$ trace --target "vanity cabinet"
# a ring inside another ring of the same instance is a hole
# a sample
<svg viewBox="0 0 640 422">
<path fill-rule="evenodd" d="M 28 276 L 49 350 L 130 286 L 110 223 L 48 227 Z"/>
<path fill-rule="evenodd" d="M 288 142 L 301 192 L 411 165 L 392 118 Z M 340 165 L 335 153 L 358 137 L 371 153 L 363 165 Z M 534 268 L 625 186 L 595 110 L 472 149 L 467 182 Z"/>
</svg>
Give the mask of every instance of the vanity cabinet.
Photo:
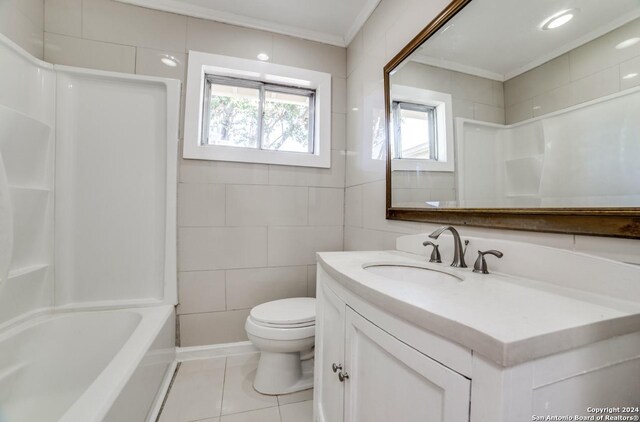
<svg viewBox="0 0 640 422">
<path fill-rule="evenodd" d="M 318 292 L 319 304 L 316 326 L 317 331 L 316 362 L 316 422 L 384 422 L 393 420 L 431 422 L 468 422 L 470 401 L 470 380 L 414 349 L 374 324 L 345 304 L 327 285 L 323 284 Z"/>
<path fill-rule="evenodd" d="M 598 322 L 596 329 L 587 334 L 584 324 L 568 335 L 564 329 L 525 347 L 520 343 L 508 343 L 508 349 L 489 347 L 491 338 L 457 327 L 472 303 L 465 299 L 464 289 L 448 290 L 463 306 L 455 321 L 435 314 L 442 306 L 443 298 L 431 280 L 420 284 L 373 276 L 363 268 L 373 262 L 394 263 L 398 266 L 417 265 L 412 256 L 384 252 L 338 252 L 321 254 L 317 272 L 317 296 L 314 410 L 314 422 L 386 422 L 395 420 L 405 422 L 520 422 L 544 419 L 548 416 L 572 418 L 555 420 L 597 420 L 593 408 L 613 409 L 606 416 L 615 416 L 618 411 L 626 417 L 640 417 L 640 331 L 627 330 L 627 325 L 613 325 L 610 320 Z M 567 298 L 565 289 L 554 297 L 552 286 L 538 293 L 521 278 L 517 284 L 505 284 L 506 276 L 482 279 L 465 270 L 466 287 L 484 304 L 492 297 L 514 291 L 518 294 L 541 295 L 548 300 L 561 300 L 569 306 L 580 300 L 579 292 Z M 577 335 L 599 335 L 601 329 L 626 330 L 605 338 L 558 350 Z M 606 306 L 620 306 L 618 313 L 637 306 L 630 302 L 616 302 L 604 297 L 599 306 L 597 296 L 591 295 L 583 306 L 598 306 L 598 312 L 607 312 Z M 526 320 L 547 321 L 547 315 L 530 314 Z M 514 258 L 535 255 L 514 250 L 509 251 Z M 625 318 L 633 328 L 637 317 L 631 315 Z M 428 311 L 416 306 L 421 295 Z M 482 309 L 473 312 L 480 320 Z M 565 252 L 561 252 L 564 259 L 570 259 Z M 495 306 L 484 312 L 495 312 Z M 467 323 L 480 326 L 476 320 Z"/>
</svg>

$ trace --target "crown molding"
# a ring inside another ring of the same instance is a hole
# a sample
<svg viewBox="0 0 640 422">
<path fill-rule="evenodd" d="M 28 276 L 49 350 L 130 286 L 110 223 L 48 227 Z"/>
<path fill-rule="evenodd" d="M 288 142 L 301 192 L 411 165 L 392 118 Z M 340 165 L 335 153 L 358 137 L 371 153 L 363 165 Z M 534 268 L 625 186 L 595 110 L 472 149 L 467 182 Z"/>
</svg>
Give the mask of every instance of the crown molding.
<svg viewBox="0 0 640 422">
<path fill-rule="evenodd" d="M 309 30 L 304 28 L 281 24 L 212 9 L 200 6 L 188 4 L 178 0 L 115 0 L 119 2 L 152 9 L 229 24 L 291 36 L 336 46 L 345 47 L 349 44 L 374 10 L 380 0 L 368 0 L 364 7 L 356 18 L 353 24 L 344 36 Z"/>
<path fill-rule="evenodd" d="M 348 30 L 344 36 L 344 45 L 345 47 L 349 45 L 374 11 L 380 2 L 382 0 L 367 0 L 364 6 L 354 20 L 351 26 Z"/>
</svg>

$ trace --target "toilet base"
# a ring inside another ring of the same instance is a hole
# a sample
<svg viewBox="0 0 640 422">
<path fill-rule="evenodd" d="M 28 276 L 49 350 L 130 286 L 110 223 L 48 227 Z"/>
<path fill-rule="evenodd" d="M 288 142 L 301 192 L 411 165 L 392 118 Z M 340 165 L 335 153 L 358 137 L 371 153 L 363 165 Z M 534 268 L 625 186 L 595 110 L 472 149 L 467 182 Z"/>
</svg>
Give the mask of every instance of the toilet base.
<svg viewBox="0 0 640 422">
<path fill-rule="evenodd" d="M 300 352 L 288 353 L 277 353 L 262 351 L 253 386 L 255 390 L 262 394 L 269 395 L 275 395 L 288 394 L 312 388 L 313 386 L 313 358 L 302 360 Z"/>
</svg>

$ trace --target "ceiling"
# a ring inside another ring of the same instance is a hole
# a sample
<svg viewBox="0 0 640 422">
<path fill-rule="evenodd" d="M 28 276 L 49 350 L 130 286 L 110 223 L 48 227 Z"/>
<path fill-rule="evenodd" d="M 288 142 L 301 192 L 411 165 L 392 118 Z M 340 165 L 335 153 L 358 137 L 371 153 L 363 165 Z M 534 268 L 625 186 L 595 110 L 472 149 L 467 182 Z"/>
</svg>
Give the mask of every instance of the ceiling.
<svg viewBox="0 0 640 422">
<path fill-rule="evenodd" d="M 509 79 L 548 61 L 604 34 L 640 16 L 640 0 L 474 0 L 422 46 L 411 58 L 416 61 L 503 81 Z M 572 21 L 558 28 L 544 31 L 540 29 L 541 23 L 558 12 L 574 8 L 580 9 Z"/>
<path fill-rule="evenodd" d="M 344 47 L 348 45 L 381 0 L 116 0 L 124 3 L 196 17 L 298 37 Z"/>
</svg>

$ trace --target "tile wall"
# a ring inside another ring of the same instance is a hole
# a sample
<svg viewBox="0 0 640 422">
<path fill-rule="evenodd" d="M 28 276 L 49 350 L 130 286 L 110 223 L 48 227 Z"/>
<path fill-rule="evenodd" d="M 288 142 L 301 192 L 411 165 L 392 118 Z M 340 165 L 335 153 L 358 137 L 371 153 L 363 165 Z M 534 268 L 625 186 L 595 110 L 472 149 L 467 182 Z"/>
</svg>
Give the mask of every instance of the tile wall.
<svg viewBox="0 0 640 422">
<path fill-rule="evenodd" d="M 315 294 L 315 252 L 343 249 L 343 229 L 346 111 L 346 49 L 300 39 L 142 8 L 107 0 L 45 0 L 45 60 L 54 63 L 131 73 L 177 78 L 184 81 L 188 51 L 193 50 L 253 59 L 261 52 L 268 54 L 271 62 L 332 73 L 332 165 L 330 169 L 322 169 L 256 164 L 187 160 L 180 161 L 178 193 L 178 219 L 179 317 L 181 346 L 192 346 L 245 340 L 244 321 L 253 306 L 274 299 Z M 178 67 L 170 68 L 160 62 L 162 55 L 171 55 L 179 61 Z"/>
<path fill-rule="evenodd" d="M 509 124 L 532 118 L 640 85 L 640 42 L 622 50 L 615 47 L 621 42 L 640 35 L 640 18 L 602 36 L 546 63 L 505 82 L 506 119 Z"/>
<path fill-rule="evenodd" d="M 436 0 L 427 2 L 420 0 L 383 0 L 347 48 L 347 157 L 345 195 L 345 250 L 394 249 L 396 236 L 408 233 L 424 233 L 434 229 L 437 225 L 385 220 L 385 160 L 372 158 L 373 128 L 380 115 L 384 116 L 383 66 L 415 36 L 432 19 L 448 4 L 449 0 Z M 634 240 L 499 230 L 465 227 L 460 231 L 464 234 L 524 241 L 599 255 L 628 262 L 640 264 L 640 241 Z"/>
<path fill-rule="evenodd" d="M 43 56 L 44 5 L 43 0 L 0 0 L 0 32 L 34 56 L 41 60 Z"/>
</svg>

